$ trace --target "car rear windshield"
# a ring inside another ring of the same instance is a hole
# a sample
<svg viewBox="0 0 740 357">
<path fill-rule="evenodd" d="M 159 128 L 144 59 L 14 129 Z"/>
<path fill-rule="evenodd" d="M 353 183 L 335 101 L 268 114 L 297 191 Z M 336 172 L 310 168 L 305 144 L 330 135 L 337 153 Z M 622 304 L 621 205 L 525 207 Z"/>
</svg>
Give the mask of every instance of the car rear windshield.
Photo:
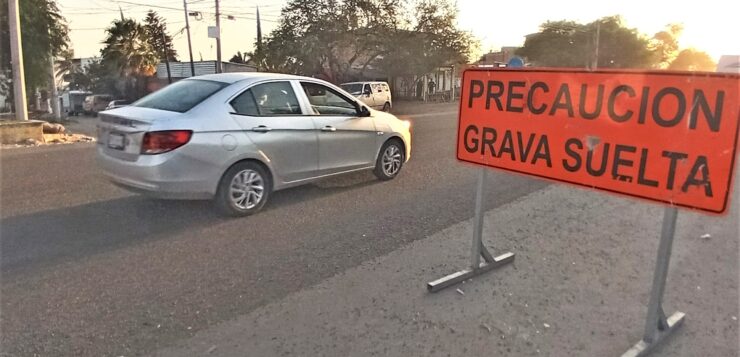
<svg viewBox="0 0 740 357">
<path fill-rule="evenodd" d="M 362 92 L 363 84 L 361 83 L 352 83 L 350 84 L 342 84 L 340 87 L 349 93 L 354 95 L 361 94 Z"/>
<path fill-rule="evenodd" d="M 148 95 L 134 103 L 133 106 L 157 109 L 182 113 L 191 109 L 229 84 L 216 81 L 189 79 L 177 82 Z"/>
</svg>

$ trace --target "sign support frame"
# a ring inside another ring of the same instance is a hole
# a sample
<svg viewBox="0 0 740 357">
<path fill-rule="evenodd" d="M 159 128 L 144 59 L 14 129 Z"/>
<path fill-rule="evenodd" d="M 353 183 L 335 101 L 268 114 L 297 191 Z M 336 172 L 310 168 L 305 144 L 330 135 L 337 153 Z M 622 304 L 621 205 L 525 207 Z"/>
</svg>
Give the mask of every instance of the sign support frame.
<svg viewBox="0 0 740 357">
<path fill-rule="evenodd" d="M 482 239 L 485 191 L 487 178 L 488 169 L 484 167 L 480 167 L 478 175 L 476 194 L 474 224 L 474 230 L 472 240 L 470 268 L 446 276 L 428 283 L 427 288 L 429 292 L 437 292 L 447 287 L 461 282 L 494 269 L 513 262 L 515 257 L 514 253 L 509 252 L 493 257 L 486 247 L 482 244 Z M 481 256 L 485 262 L 480 262 Z"/>
<path fill-rule="evenodd" d="M 684 323 L 685 313 L 678 311 L 673 313 L 670 317 L 666 317 L 662 304 L 673 243 L 678 212 L 675 206 L 665 207 L 660 241 L 657 254 L 657 258 L 651 291 L 644 334 L 640 341 L 621 356 L 624 357 L 641 357 L 649 355 L 653 350 L 675 332 Z"/>
</svg>

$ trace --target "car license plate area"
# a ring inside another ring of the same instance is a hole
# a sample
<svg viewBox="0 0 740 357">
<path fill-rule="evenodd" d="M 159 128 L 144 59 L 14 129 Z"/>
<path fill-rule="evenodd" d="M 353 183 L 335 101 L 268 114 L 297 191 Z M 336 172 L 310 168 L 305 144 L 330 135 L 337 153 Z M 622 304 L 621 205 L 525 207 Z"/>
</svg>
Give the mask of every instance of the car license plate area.
<svg viewBox="0 0 740 357">
<path fill-rule="evenodd" d="M 110 133 L 108 136 L 108 147 L 112 149 L 119 150 L 123 150 L 125 147 L 125 138 L 123 134 L 114 133 Z"/>
</svg>

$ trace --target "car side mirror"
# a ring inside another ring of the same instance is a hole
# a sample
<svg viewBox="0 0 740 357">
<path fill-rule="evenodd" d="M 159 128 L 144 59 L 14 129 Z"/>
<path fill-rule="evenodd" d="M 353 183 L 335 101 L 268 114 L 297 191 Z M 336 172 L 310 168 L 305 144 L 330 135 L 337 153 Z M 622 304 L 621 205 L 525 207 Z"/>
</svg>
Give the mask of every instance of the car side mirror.
<svg viewBox="0 0 740 357">
<path fill-rule="evenodd" d="M 364 91 L 364 93 L 366 96 L 370 96 L 372 93 L 371 89 L 368 89 Z"/>
<path fill-rule="evenodd" d="M 358 104 L 357 112 L 359 117 L 369 117 L 371 114 L 367 107 L 363 106 Z"/>
</svg>

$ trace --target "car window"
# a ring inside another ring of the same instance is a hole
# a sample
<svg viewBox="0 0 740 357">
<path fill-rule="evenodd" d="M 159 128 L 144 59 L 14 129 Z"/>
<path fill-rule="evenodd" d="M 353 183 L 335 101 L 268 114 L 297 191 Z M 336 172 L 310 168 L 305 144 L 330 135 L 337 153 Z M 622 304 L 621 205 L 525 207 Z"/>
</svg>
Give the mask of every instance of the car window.
<svg viewBox="0 0 740 357">
<path fill-rule="evenodd" d="M 363 93 L 365 93 L 369 91 L 370 90 L 370 86 L 369 84 L 365 84 L 363 88 Z"/>
<path fill-rule="evenodd" d="M 243 115 L 254 116 L 260 116 L 260 114 L 257 103 L 251 89 L 248 89 L 242 93 L 230 102 L 230 104 L 234 110 L 234 113 Z"/>
<path fill-rule="evenodd" d="M 357 115 L 356 102 L 346 98 L 334 90 L 326 86 L 320 84 L 307 82 L 302 82 L 301 84 L 315 114 L 320 115 Z"/>
<path fill-rule="evenodd" d="M 302 114 L 298 100 L 290 83 L 286 81 L 281 81 L 277 82 L 271 82 L 257 85 L 251 88 L 250 91 L 254 98 L 259 115 L 264 116 L 291 115 L 298 115 Z"/>
<path fill-rule="evenodd" d="M 206 80 L 187 79 L 174 83 L 139 100 L 132 104 L 132 106 L 150 108 L 183 113 L 193 108 L 207 98 L 214 94 L 228 85 L 228 83 Z"/>
<path fill-rule="evenodd" d="M 340 87 L 349 93 L 353 95 L 358 95 L 362 94 L 363 85 L 360 83 L 347 83 L 349 84 L 344 84 L 340 85 Z"/>
</svg>

